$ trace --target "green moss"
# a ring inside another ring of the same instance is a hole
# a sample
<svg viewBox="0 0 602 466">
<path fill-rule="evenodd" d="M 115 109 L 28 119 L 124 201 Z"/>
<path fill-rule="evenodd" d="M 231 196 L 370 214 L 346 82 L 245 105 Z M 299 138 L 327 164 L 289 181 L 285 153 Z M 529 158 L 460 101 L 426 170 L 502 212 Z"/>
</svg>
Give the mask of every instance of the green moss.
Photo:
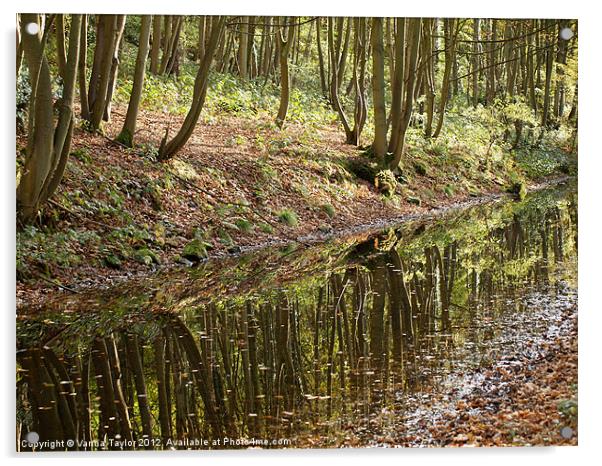
<svg viewBox="0 0 602 466">
<path fill-rule="evenodd" d="M 389 170 L 380 170 L 376 175 L 374 179 L 374 184 L 378 191 L 388 197 L 392 196 L 395 192 L 397 185 L 397 181 L 393 173 Z"/>
<path fill-rule="evenodd" d="M 124 128 L 123 128 L 119 135 L 116 137 L 116 141 L 120 143 L 129 148 L 133 147 L 133 135 L 128 129 Z"/>
<path fill-rule="evenodd" d="M 453 196 L 455 193 L 455 192 L 454 188 L 450 185 L 446 185 L 444 188 L 444 193 L 449 197 Z"/>
<path fill-rule="evenodd" d="M 181 256 L 186 259 L 193 261 L 199 261 L 207 258 L 208 256 L 207 247 L 207 243 L 206 243 L 200 239 L 195 238 L 186 245 L 183 250 Z"/>
<path fill-rule="evenodd" d="M 578 415 L 578 403 L 576 399 L 567 399 L 561 400 L 558 404 L 558 409 L 559 413 L 563 415 L 566 418 L 572 421 L 576 420 Z"/>
<path fill-rule="evenodd" d="M 150 265 L 154 263 L 159 265 L 160 261 L 159 258 L 154 251 L 147 248 L 142 248 L 137 250 L 133 253 L 132 257 L 135 261 L 143 264 Z"/>
<path fill-rule="evenodd" d="M 376 176 L 378 172 L 378 168 L 376 163 L 370 161 L 364 158 L 358 157 L 348 159 L 345 163 L 345 168 L 351 173 L 358 178 L 369 182 L 373 183 Z"/>
</svg>

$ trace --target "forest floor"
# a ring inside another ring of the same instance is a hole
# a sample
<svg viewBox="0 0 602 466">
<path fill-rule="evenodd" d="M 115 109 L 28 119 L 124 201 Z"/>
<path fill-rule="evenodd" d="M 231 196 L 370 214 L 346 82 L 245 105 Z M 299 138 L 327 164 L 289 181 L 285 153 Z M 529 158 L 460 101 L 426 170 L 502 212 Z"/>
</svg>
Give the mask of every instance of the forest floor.
<svg viewBox="0 0 602 466">
<path fill-rule="evenodd" d="M 143 111 L 139 117 L 136 149 L 127 149 L 112 141 L 120 130 L 125 114 L 126 106 L 116 105 L 104 136 L 75 129 L 71 155 L 61 187 L 43 213 L 42 222 L 17 231 L 17 305 L 40 302 L 53 293 L 108 284 L 164 267 L 190 265 L 198 257 L 235 254 L 250 248 L 333 234 L 352 227 L 369 225 L 452 205 L 487 195 L 503 193 L 520 178 L 526 185 L 538 183 L 543 179 L 528 178 L 508 153 L 505 157 L 482 157 L 460 142 L 445 154 L 437 150 L 409 151 L 403 162 L 403 182 L 397 184 L 394 195 L 386 196 L 375 187 L 369 172 L 371 161 L 359 148 L 345 144 L 339 125 L 323 126 L 288 123 L 283 131 L 261 118 L 238 117 L 226 114 L 199 123 L 192 138 L 176 158 L 166 163 L 155 162 L 156 148 L 167 124 L 175 131 L 184 117 L 170 115 L 168 123 L 164 114 Z M 561 161 L 545 176 L 552 179 L 566 172 L 566 163 Z M 17 136 L 17 148 L 22 152 L 25 136 Z"/>
<path fill-rule="evenodd" d="M 324 438 L 311 437 L 300 439 L 298 446 L 311 448 L 334 447 L 405 447 L 554 446 L 578 444 L 578 402 L 577 397 L 578 359 L 577 290 L 561 285 L 554 296 L 535 294 L 523 299 L 531 312 L 521 317 L 521 324 L 512 326 L 488 344 L 491 354 L 483 359 L 487 362 L 472 369 L 454 369 L 441 383 L 425 387 L 417 394 L 395 394 L 393 403 L 381 412 L 376 412 L 361 422 L 349 422 L 346 429 L 337 435 Z"/>
</svg>

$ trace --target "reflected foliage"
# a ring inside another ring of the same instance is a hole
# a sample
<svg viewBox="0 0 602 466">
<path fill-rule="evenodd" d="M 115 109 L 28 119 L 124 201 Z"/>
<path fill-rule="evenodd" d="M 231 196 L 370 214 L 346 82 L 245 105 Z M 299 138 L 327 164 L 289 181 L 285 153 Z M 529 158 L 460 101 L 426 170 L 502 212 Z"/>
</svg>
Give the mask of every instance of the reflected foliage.
<svg viewBox="0 0 602 466">
<path fill-rule="evenodd" d="M 92 298 L 71 302 L 60 314 L 21 318 L 18 324 L 17 427 L 19 450 L 32 449 L 22 442 L 29 431 L 39 432 L 41 440 L 76 440 L 71 449 L 139 449 L 194 448 L 194 440 L 222 438 L 291 439 L 291 444 L 326 446 L 349 426 L 387 407 L 392 396 L 429 391 L 450 369 L 480 364 L 480 350 L 509 320 L 520 321 L 520 312 L 529 312 L 519 299 L 531 290 L 553 291 L 559 277 L 574 281 L 577 244 L 577 197 L 571 187 L 534 193 L 521 202 L 503 202 L 479 206 L 426 222 L 409 223 L 344 247 L 322 246 L 330 255 L 337 250 L 337 260 L 318 262 L 308 260 L 320 256 L 313 252 L 299 252 L 295 264 L 305 264 L 310 272 L 283 281 L 272 268 L 268 277 L 256 275 L 256 282 L 240 275 L 240 290 L 224 286 L 212 296 L 200 298 L 191 284 L 168 295 L 169 280 L 163 277 L 164 286 L 138 293 L 132 290 L 111 290 L 112 300 L 100 294 L 91 313 L 83 313 Z M 220 283 L 220 274 L 212 273 L 199 285 L 206 291 L 208 282 Z M 253 259 L 241 258 L 242 263 L 251 264 Z M 96 446 L 89 441 L 106 441 Z"/>
</svg>

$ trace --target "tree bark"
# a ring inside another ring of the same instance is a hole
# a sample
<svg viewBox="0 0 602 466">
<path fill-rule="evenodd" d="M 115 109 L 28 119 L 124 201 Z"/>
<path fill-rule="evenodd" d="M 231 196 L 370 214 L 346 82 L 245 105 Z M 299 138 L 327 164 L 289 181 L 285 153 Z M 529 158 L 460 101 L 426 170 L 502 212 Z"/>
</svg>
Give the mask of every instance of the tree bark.
<svg viewBox="0 0 602 466">
<path fill-rule="evenodd" d="M 291 24 L 288 26 L 287 39 L 284 38 L 284 32 L 282 27 L 277 35 L 279 46 L 280 82 L 280 102 L 275 124 L 280 128 L 282 128 L 287 115 L 290 97 L 290 87 L 291 83 L 288 60 L 289 56 L 289 52 L 294 39 L 295 29 L 295 25 Z"/>
<path fill-rule="evenodd" d="M 398 133 L 398 141 L 393 156 L 392 160 L 389 166 L 391 170 L 397 169 L 402 157 L 405 145 L 405 137 L 413 109 L 415 79 L 417 72 L 417 65 L 418 53 L 420 45 L 421 25 L 421 19 L 412 17 L 409 21 L 408 40 L 407 81 L 405 91 L 405 98 L 403 103 L 402 112 L 398 122 L 393 122 L 393 130 Z"/>
<path fill-rule="evenodd" d="M 151 73 L 157 75 L 159 72 L 160 61 L 161 43 L 161 28 L 163 20 L 163 15 L 153 15 L 152 41 L 151 58 L 150 69 Z"/>
<path fill-rule="evenodd" d="M 248 75 L 248 25 L 250 17 L 244 16 L 240 19 L 239 32 L 238 62 L 238 69 L 239 75 L 242 79 L 246 79 Z"/>
<path fill-rule="evenodd" d="M 87 48 L 88 36 L 87 32 L 88 26 L 88 15 L 82 15 L 82 21 L 80 43 L 79 70 L 78 70 L 80 106 L 80 115 L 83 120 L 90 120 L 90 112 L 87 87 Z"/>
<path fill-rule="evenodd" d="M 55 26 L 56 30 L 57 59 L 57 63 L 59 74 L 63 79 L 65 77 L 66 67 L 66 58 L 65 35 L 65 31 L 64 14 L 57 14 Z"/>
<path fill-rule="evenodd" d="M 72 15 L 69 48 L 66 65 L 62 96 L 57 103 L 58 113 L 58 120 L 55 128 L 53 113 L 54 104 L 49 66 L 45 54 L 45 45 L 40 34 L 32 35 L 22 31 L 25 57 L 29 68 L 32 82 L 32 90 L 29 107 L 30 114 L 26 160 L 17 188 L 17 207 L 19 219 L 25 223 L 31 222 L 37 214 L 39 208 L 54 192 L 62 177 L 69 153 L 73 126 L 73 107 L 79 55 L 81 15 Z M 22 28 L 30 22 L 40 22 L 40 17 L 35 14 L 23 14 Z"/>
<path fill-rule="evenodd" d="M 479 79 L 480 57 L 480 19 L 476 18 L 473 21 L 473 51 L 472 64 L 472 104 L 475 109 L 478 105 L 479 95 Z"/>
<path fill-rule="evenodd" d="M 373 85 L 373 100 L 374 122 L 374 140 L 372 146 L 375 158 L 381 166 L 384 164 L 387 151 L 387 129 L 385 99 L 384 54 L 383 23 L 383 18 L 372 18 L 372 35 L 373 75 L 372 79 Z"/>
<path fill-rule="evenodd" d="M 193 94 L 193 102 L 181 128 L 174 138 L 167 143 L 168 134 L 166 133 L 159 150 L 159 160 L 164 161 L 174 156 L 186 143 L 189 139 L 200 116 L 204 103 L 208 84 L 209 70 L 218 41 L 224 29 L 226 18 L 224 17 L 214 16 L 212 20 L 211 34 L 204 57 L 196 76 Z"/>
<path fill-rule="evenodd" d="M 142 17 L 139 46 L 136 62 L 132 88 L 124 125 L 117 139 L 119 141 L 128 147 L 132 147 L 133 143 L 136 126 L 136 122 L 144 83 L 146 63 L 149 50 L 149 42 L 151 29 L 152 15 L 146 15 Z"/>
<path fill-rule="evenodd" d="M 451 84 L 450 82 L 456 55 L 456 42 L 458 31 L 456 24 L 456 20 L 452 19 L 444 19 L 445 41 L 445 65 L 438 111 L 438 120 L 436 128 L 433 134 L 433 138 L 437 138 L 442 130 L 446 107 L 449 97 Z"/>
</svg>

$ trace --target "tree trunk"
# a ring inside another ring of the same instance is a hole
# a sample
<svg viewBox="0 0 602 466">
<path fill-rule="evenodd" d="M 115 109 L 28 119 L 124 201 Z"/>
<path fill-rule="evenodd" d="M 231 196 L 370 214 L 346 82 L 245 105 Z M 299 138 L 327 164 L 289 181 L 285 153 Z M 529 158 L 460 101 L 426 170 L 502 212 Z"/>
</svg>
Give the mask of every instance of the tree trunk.
<svg viewBox="0 0 602 466">
<path fill-rule="evenodd" d="M 174 156 L 186 143 L 189 139 L 200 116 L 204 103 L 207 89 L 209 72 L 210 67 L 217 45 L 219 39 L 224 29 L 226 18 L 224 17 L 214 16 L 212 20 L 211 34 L 202 63 L 199 67 L 195 81 L 193 93 L 193 102 L 181 128 L 174 138 L 168 142 L 167 139 L 168 135 L 167 132 L 161 144 L 158 157 L 160 161 L 164 161 Z"/>
<path fill-rule="evenodd" d="M 434 116 L 435 98 L 435 74 L 433 54 L 434 54 L 434 46 L 433 35 L 436 33 L 434 20 L 430 19 L 425 19 L 425 33 L 422 50 L 425 57 L 424 60 L 425 67 L 426 105 L 426 109 L 427 117 L 425 125 L 425 138 L 431 138 L 433 121 Z"/>
<path fill-rule="evenodd" d="M 480 56 L 481 49 L 480 42 L 480 20 L 476 17 L 473 21 L 473 46 L 472 53 L 473 51 L 472 64 L 472 104 L 475 109 L 478 105 L 479 95 L 479 90 Z"/>
<path fill-rule="evenodd" d="M 29 68 L 32 82 L 32 91 L 29 105 L 30 117 L 28 131 L 28 140 L 26 160 L 17 188 L 17 207 L 19 219 L 25 223 L 31 222 L 37 214 L 39 207 L 54 193 L 62 177 L 69 153 L 73 126 L 73 107 L 79 55 L 81 15 L 73 15 L 72 19 L 62 96 L 57 103 L 58 113 L 58 121 L 55 128 L 53 114 L 54 104 L 49 66 L 45 54 L 45 43 L 43 43 L 41 34 L 32 35 L 22 30 L 25 57 Z M 23 14 L 22 28 L 30 22 L 40 22 L 40 17 L 35 14 Z"/>
<path fill-rule="evenodd" d="M 197 62 L 200 63 L 202 62 L 205 48 L 206 34 L 206 20 L 207 20 L 206 16 L 200 16 L 198 22 L 199 20 L 198 29 L 198 39 L 196 57 Z"/>
<path fill-rule="evenodd" d="M 133 147 L 133 141 L 136 127 L 136 123 L 140 101 L 144 84 L 146 63 L 149 49 L 149 41 L 151 29 L 152 15 L 146 15 L 142 17 L 140 34 L 139 47 L 136 61 L 133 84 L 123 129 L 116 139 L 128 147 Z"/>
<path fill-rule="evenodd" d="M 239 75 L 242 79 L 246 79 L 248 75 L 248 33 L 250 17 L 244 16 L 240 18 L 239 31 L 239 37 L 238 60 L 238 69 Z"/>
<path fill-rule="evenodd" d="M 393 122 L 393 130 L 398 133 L 398 141 L 395 150 L 393 154 L 393 158 L 389 166 L 391 170 L 397 169 L 402 157 L 405 145 L 405 137 L 413 109 L 414 91 L 415 78 L 417 73 L 417 65 L 418 53 L 420 45 L 421 25 L 421 20 L 418 18 L 410 18 L 409 23 L 407 74 L 408 77 L 405 90 L 405 97 L 402 108 L 402 112 L 398 122 Z"/>
<path fill-rule="evenodd" d="M 552 44 L 549 39 L 547 42 L 547 47 L 545 55 L 545 84 L 543 106 L 541 124 L 543 127 L 547 127 L 550 119 L 549 115 L 551 91 L 551 82 L 553 67 L 554 52 L 552 48 Z M 548 24 L 552 20 L 547 20 Z"/>
<path fill-rule="evenodd" d="M 295 25 L 291 24 L 288 26 L 287 37 L 286 41 L 284 38 L 284 32 L 282 27 L 277 35 L 279 46 L 280 80 L 280 102 L 275 124 L 281 129 L 287 116 L 290 97 L 290 80 L 288 59 L 290 49 L 294 39 L 295 29 Z"/>
<path fill-rule="evenodd" d="M 441 89 L 441 93 L 439 103 L 438 116 L 438 120 L 436 128 L 432 138 L 437 138 L 442 130 L 446 107 L 450 92 L 451 83 L 450 82 L 456 55 L 455 51 L 456 47 L 457 30 L 456 25 L 456 20 L 452 19 L 444 19 L 445 53 L 445 66 Z"/>
<path fill-rule="evenodd" d="M 347 143 L 353 143 L 354 136 L 351 129 L 346 115 L 340 101 L 338 92 L 339 88 L 339 65 L 341 61 L 335 48 L 334 43 L 334 18 L 328 18 L 328 43 L 330 79 L 330 99 L 333 107 L 339 116 L 345 131 Z M 339 22 L 338 34 L 342 34 L 342 22 Z"/>
<path fill-rule="evenodd" d="M 103 15 L 98 19 L 97 40 L 95 54 L 89 92 L 89 103 L 91 107 L 90 126 L 92 130 L 98 130 L 105 114 L 107 103 L 107 96 L 111 93 L 110 88 L 112 75 L 113 63 L 120 33 L 119 27 L 121 22 L 119 15 Z"/>
<path fill-rule="evenodd" d="M 402 98 L 404 94 L 405 60 L 405 48 L 406 40 L 405 36 L 406 18 L 397 18 L 395 41 L 394 64 L 392 81 L 392 98 L 390 116 L 392 122 L 399 121 L 402 109 Z M 391 133 L 388 149 L 389 153 L 393 153 L 397 144 L 399 137 L 399 133 L 393 130 Z"/>
<path fill-rule="evenodd" d="M 117 21 L 117 28 L 113 51 L 113 55 L 111 58 L 111 67 L 109 77 L 109 82 L 107 91 L 107 95 L 105 99 L 105 108 L 103 114 L 103 120 L 108 122 L 111 118 L 111 112 L 112 98 L 115 88 L 117 80 L 117 75 L 119 63 L 119 50 L 124 29 L 126 17 L 125 15 L 119 15 Z"/>
<path fill-rule="evenodd" d="M 79 69 L 78 71 L 80 104 L 80 115 L 83 120 L 90 120 L 90 112 L 87 87 L 87 48 L 88 36 L 87 32 L 88 26 L 88 15 L 82 15 L 82 20 L 80 44 Z"/>
<path fill-rule="evenodd" d="M 57 59 L 57 63 L 59 74 L 64 80 L 66 68 L 66 59 L 65 36 L 65 31 L 64 14 L 57 14 L 55 26 L 56 30 Z"/>
<path fill-rule="evenodd" d="M 163 15 L 153 15 L 152 41 L 151 58 L 150 69 L 151 73 L 157 75 L 159 72 L 160 61 L 161 41 L 161 28 L 163 20 Z"/>
<path fill-rule="evenodd" d="M 322 93 L 326 98 L 328 94 L 328 87 L 326 83 L 326 75 L 322 48 L 321 33 L 321 18 L 318 17 L 316 21 L 317 21 L 316 32 L 316 36 L 318 56 L 319 71 Z"/>
<path fill-rule="evenodd" d="M 385 98 L 384 55 L 383 18 L 372 18 L 372 44 L 373 66 L 373 99 L 374 121 L 374 140 L 372 146 L 375 158 L 381 166 L 384 164 L 387 151 L 387 128 Z"/>
</svg>

